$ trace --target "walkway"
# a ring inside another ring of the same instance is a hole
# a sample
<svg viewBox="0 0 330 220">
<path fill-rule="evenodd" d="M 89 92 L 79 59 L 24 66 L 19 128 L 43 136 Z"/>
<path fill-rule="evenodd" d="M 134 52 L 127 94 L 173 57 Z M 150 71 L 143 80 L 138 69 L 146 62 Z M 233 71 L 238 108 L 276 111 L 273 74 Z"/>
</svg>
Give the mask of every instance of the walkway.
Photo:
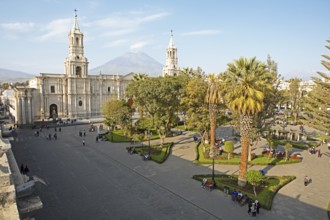
<svg viewBox="0 0 330 220">
<path fill-rule="evenodd" d="M 87 129 L 89 125 L 80 125 L 76 127 L 69 127 L 62 128 L 62 133 L 58 135 L 58 140 L 46 141 L 47 130 L 39 138 L 33 137 L 33 130 L 26 129 L 20 130 L 17 138 L 12 142 L 13 150 L 18 163 L 28 163 L 32 174 L 39 176 L 47 181 L 48 187 L 39 191 L 45 207 L 37 213 L 36 219 L 150 219 L 250 219 L 247 213 L 247 207 L 241 207 L 234 203 L 223 193 L 216 190 L 211 192 L 201 189 L 200 183 L 190 178 L 195 174 L 204 174 L 211 173 L 211 165 L 202 166 L 191 163 L 195 158 L 195 144 L 192 137 L 194 133 L 186 132 L 180 136 L 165 139 L 167 142 L 172 141 L 176 143 L 172 150 L 172 154 L 164 164 L 159 164 L 149 161 L 143 161 L 140 156 L 127 154 L 125 147 L 129 144 L 102 142 L 95 143 L 95 133 L 87 133 L 85 147 L 82 146 L 81 137 L 77 134 L 80 129 Z M 304 159 L 302 163 L 290 165 L 270 167 L 255 166 L 251 169 L 267 168 L 269 175 L 296 175 L 297 179 L 281 189 L 275 198 L 272 211 L 261 210 L 258 219 L 276 220 L 281 219 L 295 219 L 299 220 L 316 219 L 327 220 L 326 208 L 329 192 L 330 177 L 322 174 L 329 173 L 330 160 L 323 145 L 322 150 L 325 154 L 320 158 L 302 152 Z M 216 165 L 216 173 L 237 173 L 239 166 L 232 166 Z M 302 178 L 307 174 L 313 179 L 313 183 L 306 187 L 303 184 Z M 225 133 L 229 130 L 225 129 L 219 132 Z"/>
<path fill-rule="evenodd" d="M 286 175 L 293 175 L 297 177 L 296 179 L 281 189 L 278 193 L 273 201 L 272 211 L 261 211 L 264 213 L 259 216 L 264 216 L 268 219 L 272 217 L 279 219 L 328 219 L 326 210 L 330 199 L 330 177 L 329 173 L 330 169 L 330 151 L 325 144 L 320 147 L 322 155 L 322 157 L 318 159 L 317 155 L 310 155 L 307 150 L 303 151 L 296 149 L 296 151 L 300 151 L 304 159 L 301 163 L 289 165 L 267 166 L 250 166 L 249 169 L 259 170 L 263 169 L 267 170 L 267 175 L 281 176 Z M 183 136 L 179 136 L 167 139 L 167 141 L 172 141 L 176 143 L 173 148 L 172 153 L 173 155 L 192 162 L 195 158 L 195 149 L 196 143 L 194 143 L 192 138 L 193 134 L 192 132 L 186 132 Z M 216 173 L 238 174 L 238 165 L 217 165 L 216 163 L 215 168 Z M 232 131 L 225 127 L 217 129 L 217 136 L 230 138 Z M 267 141 L 261 141 L 253 151 L 259 155 L 267 145 Z M 312 183 L 306 187 L 303 184 L 303 179 L 305 175 L 309 176 L 312 180 Z M 210 170 L 212 169 L 211 165 L 201 165 L 209 168 Z M 235 151 L 241 150 L 235 146 Z M 308 127 L 307 130 L 311 132 Z"/>
</svg>

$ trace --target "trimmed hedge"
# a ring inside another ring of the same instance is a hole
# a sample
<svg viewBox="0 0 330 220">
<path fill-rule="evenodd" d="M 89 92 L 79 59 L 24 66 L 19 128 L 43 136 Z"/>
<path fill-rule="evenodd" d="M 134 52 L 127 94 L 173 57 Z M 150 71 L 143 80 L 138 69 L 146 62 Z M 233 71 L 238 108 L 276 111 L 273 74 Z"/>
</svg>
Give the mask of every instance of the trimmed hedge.
<svg viewBox="0 0 330 220">
<path fill-rule="evenodd" d="M 260 155 L 254 155 L 253 153 L 252 157 L 252 161 L 247 163 L 249 164 L 256 165 L 278 165 L 287 164 L 298 163 L 302 161 L 301 159 L 295 159 L 291 158 L 290 157 L 288 161 L 285 161 L 285 158 L 272 158 L 268 159 L 266 156 Z M 230 160 L 227 159 L 227 154 L 225 151 L 222 156 L 217 156 L 214 161 L 215 164 L 219 164 L 238 165 L 240 162 L 240 156 L 236 154 L 232 155 Z M 210 164 L 213 162 L 211 158 L 205 158 L 201 143 L 196 146 L 196 151 L 198 155 L 196 155 L 196 163 L 205 164 Z"/>
<path fill-rule="evenodd" d="M 155 154 L 151 153 L 151 160 L 160 164 L 165 162 L 169 155 L 170 155 L 170 151 L 174 143 L 170 142 L 172 143 L 165 143 L 161 149 L 160 150 L 160 145 L 154 145 L 150 146 L 151 147 L 151 151 L 155 151 L 160 153 L 159 154 Z M 149 149 L 149 146 L 137 146 L 135 148 L 135 152 L 142 155 L 146 153 L 148 153 Z"/>
<path fill-rule="evenodd" d="M 215 175 L 215 182 L 218 190 L 223 191 L 225 186 L 229 188 L 229 194 L 231 195 L 234 190 L 240 190 L 243 194 L 247 194 L 249 198 L 255 200 L 257 199 L 260 203 L 262 208 L 267 210 L 271 210 L 272 204 L 273 199 L 279 190 L 287 184 L 292 181 L 297 177 L 293 176 L 267 176 L 261 187 L 257 187 L 257 197 L 254 197 L 253 186 L 248 183 L 245 187 L 241 187 L 237 185 L 238 177 L 237 175 Z M 203 178 L 207 178 L 208 180 L 212 180 L 212 175 L 194 175 L 192 178 L 201 182 Z"/>
</svg>

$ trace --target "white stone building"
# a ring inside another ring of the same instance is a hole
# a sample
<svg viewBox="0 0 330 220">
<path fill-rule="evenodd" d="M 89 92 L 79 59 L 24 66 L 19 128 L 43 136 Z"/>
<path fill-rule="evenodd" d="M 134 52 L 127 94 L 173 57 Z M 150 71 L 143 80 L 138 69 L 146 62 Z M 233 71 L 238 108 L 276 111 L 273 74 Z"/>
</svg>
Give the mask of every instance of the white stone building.
<svg viewBox="0 0 330 220">
<path fill-rule="evenodd" d="M 174 76 L 178 74 L 179 70 L 177 53 L 177 49 L 174 44 L 173 36 L 173 32 L 171 29 L 171 33 L 169 45 L 167 49 L 166 50 L 166 64 L 163 69 L 163 76 L 169 75 L 170 76 Z"/>
<path fill-rule="evenodd" d="M 89 118 L 101 116 L 103 104 L 112 99 L 118 99 L 125 98 L 125 89 L 132 77 L 133 73 L 124 76 L 116 75 L 105 75 L 100 73 L 99 75 L 88 75 L 88 61 L 84 54 L 84 35 L 80 30 L 78 25 L 77 14 L 74 19 L 74 23 L 72 28 L 68 35 L 68 42 L 69 46 L 68 55 L 65 60 L 65 70 L 64 74 L 53 74 L 43 73 L 29 81 L 29 87 L 19 87 L 15 88 L 15 96 L 16 102 L 11 103 L 16 105 L 11 107 L 15 110 L 12 115 L 15 121 L 18 125 L 27 124 L 32 124 L 37 120 L 53 118 Z"/>
</svg>

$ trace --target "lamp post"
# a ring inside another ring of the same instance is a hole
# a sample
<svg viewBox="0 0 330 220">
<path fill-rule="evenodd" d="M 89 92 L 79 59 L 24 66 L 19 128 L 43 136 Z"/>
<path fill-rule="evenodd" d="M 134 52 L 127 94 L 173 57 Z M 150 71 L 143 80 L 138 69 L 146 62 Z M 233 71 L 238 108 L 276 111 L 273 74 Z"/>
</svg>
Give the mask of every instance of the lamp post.
<svg viewBox="0 0 330 220">
<path fill-rule="evenodd" d="M 212 180 L 215 184 L 214 177 L 214 160 L 216 156 L 215 149 L 214 145 L 213 147 L 210 148 L 209 156 L 212 158 Z"/>
</svg>

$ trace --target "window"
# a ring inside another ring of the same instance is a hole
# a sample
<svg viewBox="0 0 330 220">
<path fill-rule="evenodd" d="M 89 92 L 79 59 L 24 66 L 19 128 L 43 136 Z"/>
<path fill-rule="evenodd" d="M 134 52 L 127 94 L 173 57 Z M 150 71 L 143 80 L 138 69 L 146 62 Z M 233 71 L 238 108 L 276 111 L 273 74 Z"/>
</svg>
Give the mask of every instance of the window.
<svg viewBox="0 0 330 220">
<path fill-rule="evenodd" d="M 76 37 L 76 45 L 79 46 L 79 39 L 80 38 Z"/>
<path fill-rule="evenodd" d="M 108 88 L 108 92 L 109 94 L 111 90 L 109 86 Z"/>
<path fill-rule="evenodd" d="M 81 77 L 81 73 L 82 71 L 80 66 L 77 66 L 76 69 L 76 75 L 79 77 Z"/>
<path fill-rule="evenodd" d="M 55 93 L 55 86 L 51 86 L 50 88 L 50 92 L 53 93 Z"/>
<path fill-rule="evenodd" d="M 82 101 L 79 101 L 78 105 L 79 103 L 79 106 L 82 106 L 83 102 L 82 104 Z"/>
</svg>

